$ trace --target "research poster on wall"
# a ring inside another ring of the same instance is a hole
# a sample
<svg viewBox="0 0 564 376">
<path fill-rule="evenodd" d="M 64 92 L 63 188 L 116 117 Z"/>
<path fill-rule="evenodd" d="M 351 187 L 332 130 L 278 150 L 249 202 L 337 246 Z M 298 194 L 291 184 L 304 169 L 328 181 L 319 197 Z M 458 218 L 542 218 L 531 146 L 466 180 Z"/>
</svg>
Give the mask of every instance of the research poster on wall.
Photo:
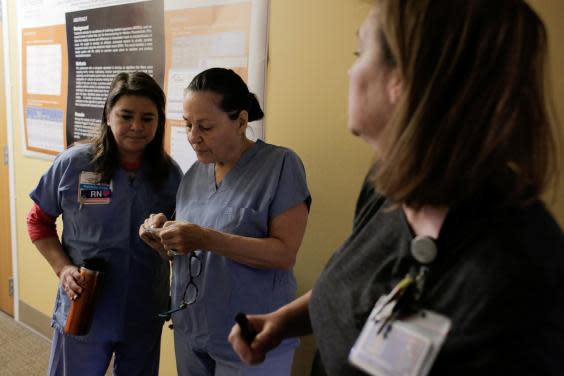
<svg viewBox="0 0 564 376">
<path fill-rule="evenodd" d="M 182 102 L 184 89 L 195 75 L 207 68 L 216 67 L 231 68 L 242 76 L 263 106 L 267 49 L 268 0 L 162 0 L 140 1 L 98 0 L 24 0 L 18 3 L 18 24 L 20 37 L 22 90 L 21 96 L 24 149 L 28 156 L 52 158 L 73 144 L 97 135 L 106 96 L 113 77 L 122 71 L 145 71 L 156 79 L 167 95 L 167 114 L 166 147 L 185 172 L 196 159 L 194 152 L 188 143 L 182 116 Z M 263 122 L 249 124 L 248 135 L 251 139 L 263 138 Z"/>
</svg>

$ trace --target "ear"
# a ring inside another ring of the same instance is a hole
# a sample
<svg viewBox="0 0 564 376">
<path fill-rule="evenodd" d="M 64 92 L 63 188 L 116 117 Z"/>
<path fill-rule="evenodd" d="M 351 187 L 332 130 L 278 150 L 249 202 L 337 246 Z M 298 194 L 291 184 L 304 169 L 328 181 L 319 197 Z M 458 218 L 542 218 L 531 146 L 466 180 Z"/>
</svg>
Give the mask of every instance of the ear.
<svg viewBox="0 0 564 376">
<path fill-rule="evenodd" d="M 402 87 L 403 81 L 400 74 L 398 69 L 393 69 L 389 74 L 389 75 L 386 87 L 387 92 L 390 103 L 395 104 L 398 102 L 400 97 L 402 93 Z"/>
<path fill-rule="evenodd" d="M 242 110 L 239 114 L 239 116 L 237 120 L 238 124 L 238 132 L 242 134 L 246 134 L 246 130 L 248 123 L 248 113 L 246 110 Z"/>
</svg>

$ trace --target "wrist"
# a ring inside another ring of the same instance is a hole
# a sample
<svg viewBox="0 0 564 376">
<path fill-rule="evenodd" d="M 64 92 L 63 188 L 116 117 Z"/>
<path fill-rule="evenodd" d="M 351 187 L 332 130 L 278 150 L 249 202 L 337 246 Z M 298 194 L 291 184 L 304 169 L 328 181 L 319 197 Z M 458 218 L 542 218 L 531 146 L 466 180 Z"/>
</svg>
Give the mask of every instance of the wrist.
<svg viewBox="0 0 564 376">
<path fill-rule="evenodd" d="M 286 338 L 286 335 L 293 336 L 292 332 L 292 328 L 289 326 L 292 322 L 292 314 L 290 310 L 289 310 L 287 306 L 284 306 L 269 314 L 271 317 L 271 321 L 275 326 L 277 331 Z"/>
<path fill-rule="evenodd" d="M 200 226 L 201 231 L 200 232 L 200 237 L 199 241 L 202 249 L 209 250 L 219 250 L 218 244 L 222 244 L 222 240 L 220 239 L 221 233 L 215 230 L 208 228 L 202 227 Z"/>
<path fill-rule="evenodd" d="M 58 278 L 60 278 L 62 273 L 65 268 L 66 265 L 63 265 L 57 268 L 54 268 L 55 273 Z"/>
<path fill-rule="evenodd" d="M 54 268 L 55 273 L 59 279 L 61 276 L 61 275 L 67 267 L 72 266 L 74 264 L 66 263 L 59 266 Z"/>
</svg>

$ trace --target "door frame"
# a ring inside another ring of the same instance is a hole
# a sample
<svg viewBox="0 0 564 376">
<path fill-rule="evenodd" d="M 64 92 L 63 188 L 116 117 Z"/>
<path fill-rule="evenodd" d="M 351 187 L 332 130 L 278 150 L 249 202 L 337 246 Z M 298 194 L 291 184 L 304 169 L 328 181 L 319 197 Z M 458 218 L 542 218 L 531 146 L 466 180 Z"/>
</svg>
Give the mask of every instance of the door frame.
<svg viewBox="0 0 564 376">
<path fill-rule="evenodd" d="M 12 94 L 12 89 L 11 66 L 10 62 L 13 48 L 19 51 L 19 47 L 11 45 L 9 36 L 10 30 L 10 20 L 7 0 L 2 0 L 2 21 L 4 72 L 0 72 L 0 74 L 4 74 L 4 85 L 6 113 L 6 125 L 8 152 L 8 173 L 9 195 L 10 227 L 13 286 L 13 312 L 15 321 L 19 321 L 19 291 L 17 239 L 16 224 L 15 185 L 14 152 L 14 138 L 13 134 L 14 130 L 14 126 L 12 112 L 13 107 Z"/>
</svg>

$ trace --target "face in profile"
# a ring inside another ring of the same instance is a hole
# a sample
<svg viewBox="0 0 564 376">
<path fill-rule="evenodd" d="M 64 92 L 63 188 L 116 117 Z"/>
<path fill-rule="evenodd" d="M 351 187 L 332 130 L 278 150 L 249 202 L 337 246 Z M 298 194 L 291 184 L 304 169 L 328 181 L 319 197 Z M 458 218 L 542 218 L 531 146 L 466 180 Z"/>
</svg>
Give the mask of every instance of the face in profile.
<svg viewBox="0 0 564 376">
<path fill-rule="evenodd" d="M 379 28 L 377 9 L 373 8 L 359 29 L 357 36 L 358 41 L 357 58 L 349 70 L 349 108 L 348 127 L 351 133 L 361 137 L 375 149 L 377 149 L 382 131 L 386 126 L 395 107 L 401 87 L 401 82 L 396 69 L 385 64 L 382 55 L 382 50 L 378 36 Z"/>
<path fill-rule="evenodd" d="M 132 161 L 140 158 L 146 146 L 154 139 L 158 125 L 158 112 L 155 103 L 147 97 L 131 95 L 122 95 L 111 109 L 108 115 L 108 126 L 110 127 L 118 148 L 118 152 L 123 159 Z"/>
<path fill-rule="evenodd" d="M 229 163 L 235 161 L 239 158 L 241 143 L 244 139 L 247 125 L 247 112 L 242 110 L 237 119 L 233 120 L 219 106 L 221 99 L 220 95 L 210 91 L 189 91 L 186 95 L 183 102 L 183 117 L 185 121 L 188 140 L 195 152 L 199 161 L 203 163 Z"/>
</svg>

